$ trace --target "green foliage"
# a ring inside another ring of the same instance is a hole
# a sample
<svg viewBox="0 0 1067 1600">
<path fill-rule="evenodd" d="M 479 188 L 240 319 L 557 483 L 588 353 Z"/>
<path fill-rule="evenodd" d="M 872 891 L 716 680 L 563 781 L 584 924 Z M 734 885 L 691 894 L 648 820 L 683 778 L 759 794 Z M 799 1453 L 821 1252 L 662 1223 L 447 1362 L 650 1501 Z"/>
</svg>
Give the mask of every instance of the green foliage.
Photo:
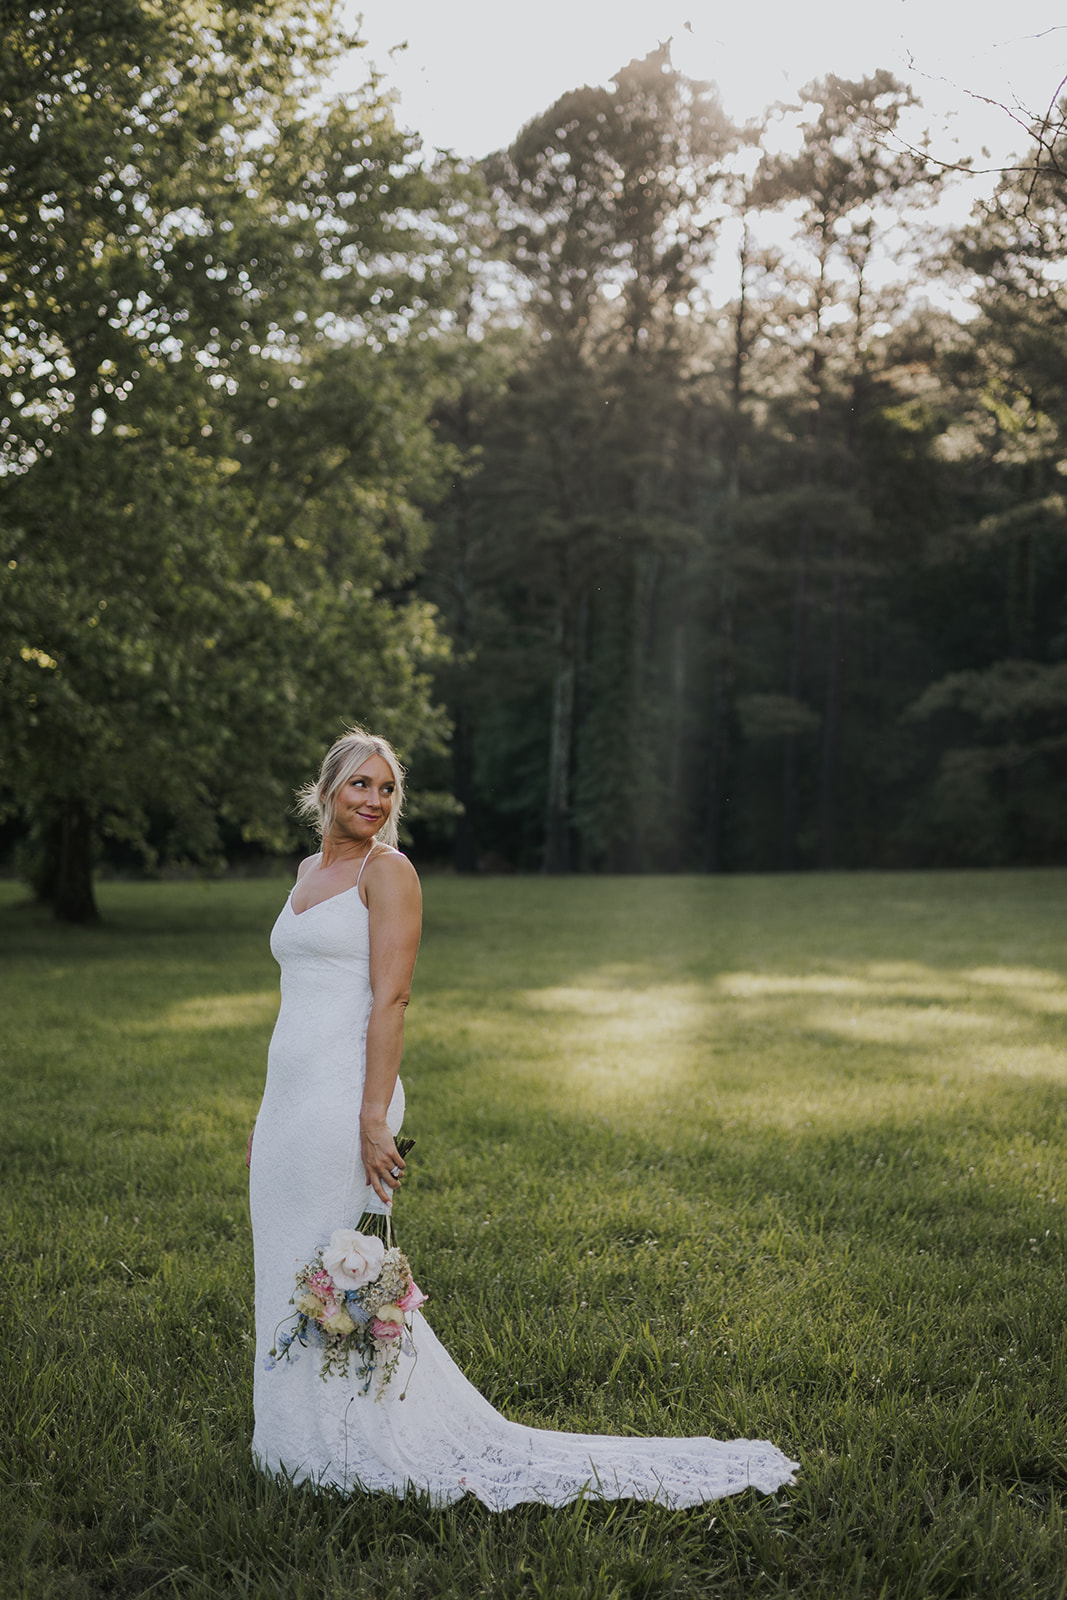
<svg viewBox="0 0 1067 1600">
<path fill-rule="evenodd" d="M 1032 172 L 1008 174 L 957 242 L 958 259 L 978 275 L 980 315 L 965 355 L 957 353 L 955 416 L 944 441 L 967 481 L 965 498 L 949 535 L 931 550 L 931 567 L 953 585 L 954 649 L 945 676 L 937 676 L 909 710 L 909 717 L 937 729 L 937 774 L 918 826 L 940 859 L 980 862 L 1064 859 L 1067 842 L 1062 816 L 1067 701 L 1064 697 L 1067 551 L 1062 465 L 1067 408 L 1063 376 L 1064 344 L 1059 282 L 1067 249 L 1067 217 L 1059 175 L 1041 162 L 1038 148 Z"/>
<path fill-rule="evenodd" d="M 1063 1071 L 1062 872 L 481 882 L 432 877 L 405 1063 L 413 1152 L 401 1226 L 435 1329 L 472 1380 L 508 1415 L 529 1425 L 600 1431 L 770 1437 L 802 1461 L 795 1488 L 676 1513 L 628 1503 L 490 1513 L 471 1503 L 436 1512 L 421 1500 L 292 1492 L 260 1479 L 251 1463 L 251 1267 L 243 1159 L 278 993 L 265 937 L 285 891 L 281 882 L 102 886 L 104 929 L 59 927 L 0 888 L 5 993 L 2 1245 L 11 1292 L 1 1312 L 2 1566 L 12 1595 L 350 1595 L 558 1597 L 936 1596 L 1063 1597 Z"/>
<path fill-rule="evenodd" d="M 408 749 L 439 737 L 425 670 L 440 652 L 429 607 L 405 595 L 425 538 L 413 496 L 428 497 L 435 469 L 413 336 L 441 301 L 444 263 L 430 270 L 430 213 L 443 190 L 418 167 L 374 82 L 346 100 L 313 106 L 309 98 L 348 40 L 331 0 L 310 5 L 53 5 L 6 20 L 0 86 L 7 108 L 1 364 L 6 383 L 0 516 L 5 647 L 0 669 L 6 801 L 71 854 L 70 818 L 80 815 L 83 888 L 92 833 L 126 840 L 148 857 L 212 859 L 224 831 L 277 848 L 290 841 L 287 797 L 346 719 L 369 719 Z M 61 884 L 59 909 L 74 915 Z"/>
<path fill-rule="evenodd" d="M 460 635 L 468 661 L 463 684 L 441 680 L 462 736 L 456 777 L 482 844 L 524 864 L 555 870 L 642 862 L 642 845 L 613 797 L 618 772 L 649 740 L 649 731 L 664 714 L 670 690 L 645 643 L 650 631 L 663 635 L 655 613 L 663 573 L 674 602 L 687 556 L 695 544 L 694 509 L 707 470 L 699 430 L 700 402 L 690 392 L 690 313 L 702 303 L 700 281 L 714 246 L 716 223 L 711 201 L 722 181 L 721 162 L 737 140 L 713 93 L 676 73 L 664 47 L 617 73 L 610 89 L 575 91 L 529 125 L 510 149 L 483 163 L 503 255 L 523 287 L 527 337 L 504 387 L 497 376 L 501 342 L 492 331 L 469 366 L 460 408 L 467 473 L 456 495 L 462 501 L 463 549 L 454 544 L 455 512 L 446 504 L 424 586 Z M 529 749 L 540 745 L 540 778 L 531 782 Z M 495 384 L 495 404 L 486 410 L 481 400 Z M 493 667 L 504 656 L 509 670 L 502 677 Z M 486 553 L 472 571 L 471 550 Z"/>
<path fill-rule="evenodd" d="M 483 163 L 487 182 L 498 203 L 502 239 L 507 256 L 529 286 L 536 317 L 548 338 L 561 340 L 573 357 L 614 342 L 633 348 L 674 341 L 679 307 L 698 302 L 700 271 L 710 258 L 716 231 L 707 205 L 723 158 L 737 138 L 711 86 L 688 81 L 671 66 L 669 46 L 662 46 L 617 72 L 609 88 L 573 90 L 523 129 L 512 147 Z M 602 293 L 607 286 L 618 302 L 605 313 Z"/>
<path fill-rule="evenodd" d="M 374 721 L 416 759 L 415 841 L 441 852 L 454 832 L 456 866 L 612 872 L 1047 862 L 1067 860 L 1063 812 L 1065 519 L 1062 114 L 1049 112 L 1032 151 L 953 242 L 924 232 L 921 214 L 947 181 L 899 134 L 916 96 L 890 73 L 817 80 L 767 118 L 795 118 L 795 145 L 778 154 L 761 128 L 732 128 L 712 87 L 683 78 L 663 44 L 600 87 L 569 92 L 476 169 L 448 159 L 420 165 L 377 80 L 337 102 L 321 94 L 325 73 L 353 43 L 336 0 L 56 4 L 2 9 L 0 184 L 0 606 L 0 815 L 31 826 L 25 862 L 64 916 L 92 915 L 91 854 L 102 838 L 145 859 L 216 861 L 243 841 L 271 851 L 292 843 L 286 798 L 345 719 Z M 967 276 L 980 315 L 966 325 L 923 304 L 923 289 L 944 272 Z M 737 294 L 730 305 L 708 303 L 709 265 L 736 248 Z M 773 212 L 796 224 L 787 247 L 759 242 Z"/>
<path fill-rule="evenodd" d="M 484 166 L 503 251 L 521 302 L 521 329 L 467 328 L 464 388 L 438 425 L 462 443 L 463 475 L 440 513 L 422 587 L 463 643 L 463 669 L 437 680 L 456 723 L 455 783 L 467 812 L 455 864 L 468 871 L 480 855 L 524 869 L 613 871 L 1061 861 L 1064 709 L 1056 686 L 1065 647 L 1062 340 L 1063 190 L 1056 150 L 1006 180 L 953 250 L 923 229 L 923 212 L 946 181 L 896 132 L 915 95 L 885 70 L 853 82 L 829 76 L 800 91 L 795 149 L 774 155 L 757 129 L 730 130 L 707 87 L 684 81 L 662 47 L 602 88 L 567 94 Z M 725 221 L 737 242 L 738 299 L 715 310 L 701 300 L 701 282 Z M 923 285 L 963 266 L 982 314 L 968 326 L 920 304 Z M 1005 684 L 1032 670 L 1034 685 L 994 732 L 987 713 Z M 796 221 L 790 248 L 760 248 L 760 226 L 776 210 Z M 462 551 L 453 541 L 462 501 Z"/>
</svg>

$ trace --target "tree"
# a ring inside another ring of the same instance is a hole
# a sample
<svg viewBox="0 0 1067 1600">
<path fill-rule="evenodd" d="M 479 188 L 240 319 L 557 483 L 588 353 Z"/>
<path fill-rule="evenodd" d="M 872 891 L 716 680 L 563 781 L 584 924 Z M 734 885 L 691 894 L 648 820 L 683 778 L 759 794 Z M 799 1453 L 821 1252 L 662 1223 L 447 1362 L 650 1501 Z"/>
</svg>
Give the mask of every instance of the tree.
<svg viewBox="0 0 1067 1600">
<path fill-rule="evenodd" d="M 979 312 L 966 350 L 956 361 L 955 455 L 971 483 L 939 565 L 951 573 L 956 604 L 965 597 L 971 628 L 961 637 L 955 629 L 953 658 L 915 701 L 910 717 L 937 732 L 936 776 L 927 808 L 927 827 L 941 854 L 970 863 L 1063 861 L 1067 853 L 1062 793 L 1067 775 L 1067 703 L 1064 656 L 1067 639 L 1067 510 L 1062 467 L 1067 429 L 1067 298 L 1063 288 L 1067 245 L 1067 215 L 1062 182 L 1062 110 L 1036 127 L 1034 147 L 1017 172 L 1005 176 L 957 241 L 958 260 L 980 279 Z"/>
<path fill-rule="evenodd" d="M 532 355 L 512 389 L 510 435 L 500 432 L 498 465 L 489 467 L 499 506 L 506 475 L 509 512 L 522 529 L 521 561 L 540 565 L 539 601 L 553 666 L 549 688 L 544 871 L 566 871 L 575 858 L 639 867 L 643 832 L 624 820 L 616 799 L 620 774 L 649 743 L 655 725 L 662 607 L 671 605 L 664 576 L 678 550 L 693 538 L 680 503 L 679 439 L 684 438 L 690 340 L 687 322 L 700 300 L 699 280 L 714 244 L 715 218 L 709 195 L 733 132 L 708 86 L 689 82 L 672 69 L 666 46 L 617 73 L 611 88 L 574 91 L 529 125 L 510 150 L 487 165 L 487 178 L 500 207 L 507 256 L 526 286 Z"/>
<path fill-rule="evenodd" d="M 759 162 L 713 116 L 714 96 L 674 80 L 666 56 L 656 51 L 605 89 L 568 94 L 486 167 L 510 278 L 495 320 L 475 317 L 451 353 L 450 386 L 435 419 L 453 466 L 421 589 L 440 607 L 462 648 L 437 678 L 457 728 L 452 757 L 472 832 L 458 834 L 460 865 L 499 855 L 524 868 L 630 871 L 1061 859 L 1064 595 L 1062 205 L 1046 149 L 974 224 L 958 270 L 982 281 L 979 318 L 966 324 L 921 302 L 926 276 L 945 270 L 917 217 L 935 187 L 922 150 L 903 149 L 893 131 L 911 93 L 887 74 L 811 85 L 798 109 L 799 151 Z M 738 295 L 725 307 L 706 303 L 705 276 L 719 221 L 728 212 L 739 226 Z M 760 249 L 762 216 L 786 208 L 797 224 L 791 249 Z"/>
<path fill-rule="evenodd" d="M 873 530 L 863 482 L 859 433 L 876 387 L 871 367 L 872 328 L 887 315 L 885 297 L 871 291 L 870 270 L 881 234 L 894 226 L 903 234 L 902 210 L 913 210 L 937 187 L 938 178 L 920 153 L 888 146 L 886 138 L 915 96 L 885 70 L 854 83 L 831 76 L 800 91 L 801 106 L 811 110 L 798 154 L 764 161 L 757 188 L 764 206 L 794 205 L 799 212 L 797 236 L 806 260 L 789 284 L 795 303 L 784 330 L 801 360 L 802 378 L 790 427 L 797 440 L 797 481 L 782 504 L 794 541 L 790 642 L 785 693 L 799 708 L 809 692 L 815 586 L 822 576 L 830 593 L 820 601 L 828 619 L 818 807 L 819 865 L 831 868 L 839 863 L 839 776 L 847 616 L 856 589 L 857 559 Z M 797 862 L 799 724 L 784 734 L 781 865 L 790 870 Z"/>
<path fill-rule="evenodd" d="M 432 617 L 407 594 L 423 532 L 405 488 L 433 471 L 423 402 L 404 379 L 403 334 L 430 314 L 439 244 L 418 231 L 437 194 L 375 88 L 312 112 L 307 98 L 338 51 L 354 42 L 338 31 L 332 0 L 264 5 L 252 0 L 201 8 L 101 0 L 5 10 L 0 72 L 5 118 L 0 175 L 4 185 L 2 370 L 8 392 L 0 433 L 5 647 L 0 673 L 7 805 L 32 818 L 40 852 L 36 881 L 64 918 L 92 920 L 91 851 L 100 834 L 203 859 L 219 849 L 219 820 L 277 845 L 287 792 L 344 714 L 372 716 L 404 744 L 434 733 L 425 668 L 435 651 Z"/>
</svg>

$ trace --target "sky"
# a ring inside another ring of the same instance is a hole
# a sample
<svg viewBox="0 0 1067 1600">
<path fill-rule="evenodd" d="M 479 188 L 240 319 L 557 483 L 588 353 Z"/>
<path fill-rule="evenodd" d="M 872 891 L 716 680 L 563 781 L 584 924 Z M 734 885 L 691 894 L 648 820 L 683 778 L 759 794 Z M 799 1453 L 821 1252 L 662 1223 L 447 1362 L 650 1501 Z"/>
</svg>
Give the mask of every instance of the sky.
<svg viewBox="0 0 1067 1600">
<path fill-rule="evenodd" d="M 1067 71 L 1067 8 L 1058 0 L 858 0 L 743 0 L 726 5 L 693 0 L 544 0 L 526 8 L 495 0 L 349 0 L 350 13 L 361 12 L 368 46 L 345 71 L 340 83 L 360 81 L 368 58 L 400 94 L 398 119 L 434 146 L 477 157 L 510 143 L 522 125 L 572 87 L 608 82 L 613 71 L 671 37 L 674 64 L 688 76 L 716 82 L 728 113 L 744 121 L 826 72 L 855 78 L 885 66 L 908 81 L 924 102 L 923 120 L 935 133 L 935 152 L 948 162 L 964 151 L 983 165 L 1003 164 L 1021 146 L 1022 131 L 1006 110 L 983 103 L 982 95 L 1015 110 L 1044 112 Z"/>
<path fill-rule="evenodd" d="M 1044 115 L 1067 73 L 1067 9 L 1061 0 L 778 0 L 734 0 L 730 5 L 686 0 L 541 0 L 533 7 L 492 0 L 345 0 L 350 19 L 361 13 L 367 49 L 356 53 L 335 79 L 338 88 L 357 87 L 372 62 L 396 95 L 399 124 L 421 135 L 425 145 L 476 158 L 511 144 L 521 127 L 571 88 L 608 83 L 613 72 L 670 38 L 674 65 L 686 76 L 716 84 L 726 110 L 738 123 L 755 118 L 775 102 L 789 102 L 803 85 L 828 73 L 855 79 L 885 67 L 910 85 L 923 104 L 899 124 L 906 139 L 917 145 L 929 129 L 932 154 L 948 165 L 970 155 L 977 176 L 951 183 L 928 221 L 948 228 L 964 224 L 977 197 L 992 190 L 998 174 L 1026 145 L 1025 127 L 1035 114 Z M 731 224 L 725 224 L 707 286 L 712 301 L 725 304 L 736 293 Z M 968 288 L 946 278 L 924 288 L 921 296 L 963 318 L 974 313 Z M 911 270 L 891 237 L 881 249 L 880 275 L 908 279 Z M 766 220 L 764 244 L 785 245 L 792 223 L 785 218 Z"/>
</svg>

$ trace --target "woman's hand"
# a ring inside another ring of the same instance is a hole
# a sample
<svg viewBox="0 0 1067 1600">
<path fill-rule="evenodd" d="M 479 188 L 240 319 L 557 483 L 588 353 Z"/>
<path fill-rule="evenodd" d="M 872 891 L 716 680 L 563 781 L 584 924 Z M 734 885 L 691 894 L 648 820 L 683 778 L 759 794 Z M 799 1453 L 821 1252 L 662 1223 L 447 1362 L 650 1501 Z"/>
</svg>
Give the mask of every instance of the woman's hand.
<svg viewBox="0 0 1067 1600">
<path fill-rule="evenodd" d="M 397 1150 L 394 1138 L 384 1118 L 373 1118 L 361 1117 L 361 1154 L 368 1182 L 381 1200 L 388 1203 L 400 1185 L 405 1163 Z"/>
</svg>

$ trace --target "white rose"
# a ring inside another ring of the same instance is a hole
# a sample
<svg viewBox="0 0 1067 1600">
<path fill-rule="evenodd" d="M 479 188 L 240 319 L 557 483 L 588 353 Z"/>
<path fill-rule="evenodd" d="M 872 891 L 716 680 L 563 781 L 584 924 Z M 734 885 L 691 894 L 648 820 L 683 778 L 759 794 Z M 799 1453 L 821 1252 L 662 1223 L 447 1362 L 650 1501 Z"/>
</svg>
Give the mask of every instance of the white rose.
<svg viewBox="0 0 1067 1600">
<path fill-rule="evenodd" d="M 380 1273 L 386 1247 L 380 1238 L 364 1235 L 351 1229 L 339 1229 L 332 1233 L 329 1244 L 322 1252 L 323 1265 L 338 1289 L 345 1291 L 357 1288 L 376 1279 Z"/>
</svg>

